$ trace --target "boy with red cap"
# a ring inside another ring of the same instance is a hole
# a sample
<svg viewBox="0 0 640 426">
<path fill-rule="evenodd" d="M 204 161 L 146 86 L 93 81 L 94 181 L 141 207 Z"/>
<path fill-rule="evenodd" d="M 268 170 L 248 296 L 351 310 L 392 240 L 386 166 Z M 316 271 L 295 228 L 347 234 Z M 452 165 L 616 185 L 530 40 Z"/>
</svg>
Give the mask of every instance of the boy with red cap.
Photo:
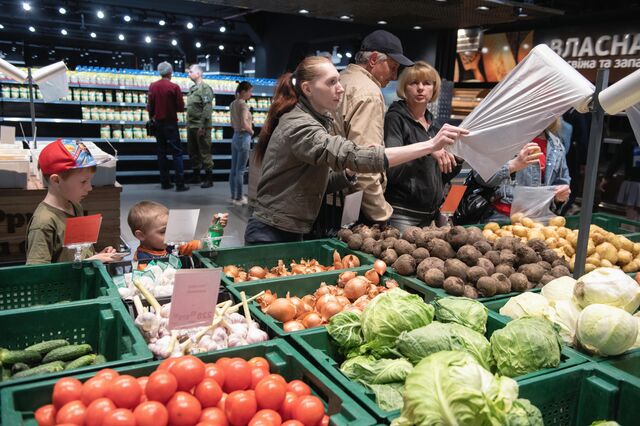
<svg viewBox="0 0 640 426">
<path fill-rule="evenodd" d="M 39 204 L 29 222 L 26 241 L 27 264 L 42 264 L 69 261 L 74 261 L 74 251 L 63 247 L 66 219 L 84 215 L 80 201 L 92 190 L 91 181 L 97 165 L 91 154 L 84 144 L 73 141 L 58 139 L 45 147 L 40 153 L 38 164 L 48 185 L 48 191 L 44 200 Z M 112 247 L 108 247 L 96 255 L 93 246 L 83 250 L 83 259 L 97 259 L 104 262 L 115 260 L 112 255 L 117 251 Z"/>
</svg>

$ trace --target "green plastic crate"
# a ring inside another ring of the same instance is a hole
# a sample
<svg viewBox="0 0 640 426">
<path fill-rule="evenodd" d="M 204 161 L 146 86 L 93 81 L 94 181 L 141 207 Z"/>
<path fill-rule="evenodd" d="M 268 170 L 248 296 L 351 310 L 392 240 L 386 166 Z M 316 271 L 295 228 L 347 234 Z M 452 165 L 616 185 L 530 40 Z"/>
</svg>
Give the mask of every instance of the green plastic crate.
<svg viewBox="0 0 640 426">
<path fill-rule="evenodd" d="M 614 359 L 610 359 L 602 361 L 602 364 L 616 369 L 624 372 L 638 379 L 638 383 L 640 384 L 640 349 L 634 350 L 619 356 Z"/>
<path fill-rule="evenodd" d="M 272 372 L 282 375 L 287 381 L 297 379 L 302 380 L 309 385 L 314 393 L 323 400 L 330 416 L 330 424 L 337 426 L 372 426 L 376 424 L 372 417 L 343 391 L 337 387 L 325 376 L 291 346 L 281 339 L 277 339 L 253 345 L 222 350 L 211 355 L 198 355 L 204 362 L 213 362 L 222 357 L 240 357 L 247 360 L 258 355 L 265 358 L 270 362 Z M 3 409 L 2 416 L 2 423 L 8 425 L 22 425 L 29 426 L 36 425 L 33 415 L 34 411 L 41 406 L 51 402 L 51 395 L 55 380 L 50 380 L 37 383 L 11 387 L 3 390 L 0 394 Z M 152 362 L 143 364 L 116 369 L 122 374 L 127 374 L 137 377 L 150 374 L 157 368 L 160 362 Z M 93 376 L 93 374 L 83 374 L 75 377 L 83 381 Z"/>
<path fill-rule="evenodd" d="M 244 291 L 248 298 L 264 290 L 269 290 L 281 297 L 285 297 L 288 292 L 292 296 L 302 297 L 309 294 L 313 294 L 320 286 L 323 281 L 330 285 L 334 285 L 342 271 L 325 274 L 321 277 L 314 275 L 300 275 L 279 280 L 259 281 L 237 284 L 228 287 L 232 295 L 237 301 L 241 300 L 240 292 Z M 267 327 L 267 331 L 271 337 L 288 336 L 306 331 L 288 332 L 284 331 L 282 322 L 276 320 L 262 311 L 256 301 L 250 303 L 251 314 Z M 382 279 L 383 283 L 390 278 L 396 280 L 401 288 L 411 293 L 418 294 L 427 302 L 435 299 L 436 295 L 423 283 L 417 283 L 394 273 L 386 273 Z M 355 268 L 359 275 L 363 275 L 370 267 Z"/>
<path fill-rule="evenodd" d="M 375 402 L 375 394 L 362 385 L 347 378 L 340 370 L 340 365 L 345 360 L 338 347 L 324 328 L 316 328 L 297 333 L 291 336 L 295 346 L 329 377 L 336 382 L 380 421 L 388 422 L 399 416 L 399 410 L 391 411 L 382 410 Z M 518 381 L 541 376 L 553 372 L 583 364 L 587 361 L 574 351 L 563 347 L 560 367 L 545 369 L 516 378 Z M 486 336 L 490 337 L 494 331 L 504 327 L 504 323 L 499 320 L 489 311 Z"/>
<path fill-rule="evenodd" d="M 640 399 L 640 383 L 632 377 L 623 373 L 617 373 L 608 367 L 598 364 L 589 363 L 581 366 L 562 370 L 534 378 L 519 381 L 519 397 L 528 399 L 542 411 L 545 426 L 583 426 L 588 425 L 597 420 L 614 420 L 623 426 L 633 426 L 638 424 L 638 415 L 637 404 Z"/>
<path fill-rule="evenodd" d="M 92 299 L 119 298 L 119 294 L 102 263 L 98 261 L 84 261 L 81 268 L 74 268 L 72 263 L 59 263 L 43 265 L 21 266 L 0 268 L 0 311 L 69 302 L 82 301 Z"/>
<path fill-rule="evenodd" d="M 315 259 L 324 266 L 333 266 L 333 251 L 337 249 L 342 257 L 348 254 L 353 254 L 359 257 L 361 266 L 373 264 L 373 258 L 362 254 L 358 254 L 333 238 L 300 242 L 271 244 L 220 249 L 216 251 L 194 251 L 194 259 L 199 267 L 215 268 L 233 264 L 242 267 L 247 271 L 253 266 L 260 266 L 270 268 L 277 266 L 278 260 L 282 260 L 288 269 L 292 259 L 298 262 L 302 259 Z M 223 275 L 222 280 L 225 285 L 229 286 L 234 285 L 233 280 Z M 282 278 L 276 278 L 267 280 L 257 280 L 252 282 L 272 282 Z M 326 273 L 313 274 L 319 276 Z"/>
<path fill-rule="evenodd" d="M 603 213 L 594 213 L 592 216 L 591 224 L 599 226 L 607 231 L 615 233 L 615 234 L 624 235 L 640 232 L 640 222 L 634 221 L 621 216 L 619 216 Z M 566 227 L 573 229 L 578 229 L 580 225 L 580 215 L 570 216 L 566 217 L 567 222 Z"/>
<path fill-rule="evenodd" d="M 94 366 L 87 366 L 72 371 L 80 373 L 152 360 L 152 355 L 138 329 L 120 301 L 97 301 L 0 312 L 0 347 L 16 350 L 47 340 L 56 339 L 66 339 L 72 344 L 89 343 L 94 351 L 106 357 L 107 363 Z M 0 382 L 0 388 L 13 385 L 68 375 L 70 372 L 58 372 Z"/>
</svg>

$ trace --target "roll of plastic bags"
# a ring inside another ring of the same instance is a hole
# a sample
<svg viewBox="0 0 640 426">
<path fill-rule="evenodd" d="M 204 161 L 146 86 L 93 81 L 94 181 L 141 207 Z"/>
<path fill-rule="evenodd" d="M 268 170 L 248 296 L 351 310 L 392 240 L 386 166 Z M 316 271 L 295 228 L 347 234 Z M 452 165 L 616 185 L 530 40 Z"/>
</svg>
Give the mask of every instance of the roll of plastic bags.
<svg viewBox="0 0 640 426">
<path fill-rule="evenodd" d="M 636 141 L 640 146 L 640 103 L 635 105 L 627 108 L 626 111 L 627 115 L 635 136 Z"/>
<path fill-rule="evenodd" d="M 459 138 L 449 149 L 453 154 L 463 158 L 477 171 L 484 180 L 488 180 L 503 165 L 517 154 L 522 147 L 545 129 L 558 117 L 572 107 L 582 112 L 586 112 L 595 87 L 564 60 L 545 45 L 538 45 L 515 67 L 463 121 L 460 126 L 470 131 L 469 135 Z"/>
<path fill-rule="evenodd" d="M 46 102 L 50 102 L 67 97 L 69 94 L 68 78 L 66 72 L 68 67 L 61 61 L 42 68 L 33 73 L 33 80 L 39 87 L 45 101 Z"/>
<path fill-rule="evenodd" d="M 640 69 L 623 78 L 600 92 L 598 97 L 601 105 L 608 114 L 614 115 L 627 108 L 633 105 L 640 103 Z"/>
<path fill-rule="evenodd" d="M 511 215 L 518 213 L 522 213 L 526 217 L 542 222 L 545 222 L 556 215 L 550 210 L 551 203 L 555 196 L 556 186 L 541 186 L 535 187 L 519 186 L 515 186 L 513 192 L 513 200 L 511 206 Z"/>
</svg>

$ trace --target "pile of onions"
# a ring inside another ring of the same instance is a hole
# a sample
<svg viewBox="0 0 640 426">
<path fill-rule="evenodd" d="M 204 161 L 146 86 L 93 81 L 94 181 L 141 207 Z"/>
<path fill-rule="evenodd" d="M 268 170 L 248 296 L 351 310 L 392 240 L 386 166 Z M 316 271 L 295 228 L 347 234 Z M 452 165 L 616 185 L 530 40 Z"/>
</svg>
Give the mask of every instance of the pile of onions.
<svg viewBox="0 0 640 426">
<path fill-rule="evenodd" d="M 337 313 L 344 311 L 362 312 L 369 302 L 378 295 L 391 288 L 397 287 L 398 283 L 393 280 L 386 280 L 382 286 L 380 276 L 375 267 L 361 276 L 353 271 L 346 271 L 339 275 L 336 285 L 328 285 L 323 282 L 313 294 L 309 294 L 299 297 L 287 295 L 283 298 L 279 298 L 269 290 L 257 300 L 263 311 L 282 323 L 285 332 L 297 331 L 324 325 Z"/>
<path fill-rule="evenodd" d="M 247 273 L 243 268 L 236 265 L 225 265 L 222 272 L 229 278 L 233 278 L 234 282 L 242 282 L 276 278 L 286 276 L 311 274 L 347 268 L 352 268 L 360 266 L 360 261 L 357 256 L 349 254 L 341 257 L 338 251 L 334 249 L 333 256 L 333 266 L 326 266 L 322 265 L 315 259 L 307 260 L 301 259 L 299 263 L 291 262 L 288 269 L 282 260 L 278 260 L 278 265 L 270 269 L 260 266 L 251 266 Z M 376 269 L 381 276 L 385 271 L 380 272 Z"/>
</svg>

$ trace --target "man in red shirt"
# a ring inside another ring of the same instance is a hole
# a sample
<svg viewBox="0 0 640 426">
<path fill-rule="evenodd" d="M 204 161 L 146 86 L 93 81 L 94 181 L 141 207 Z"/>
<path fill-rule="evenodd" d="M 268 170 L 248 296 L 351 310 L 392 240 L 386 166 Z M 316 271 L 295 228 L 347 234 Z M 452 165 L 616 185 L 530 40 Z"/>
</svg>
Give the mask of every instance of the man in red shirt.
<svg viewBox="0 0 640 426">
<path fill-rule="evenodd" d="M 167 158 L 168 149 L 173 157 L 175 175 L 176 191 L 181 192 L 190 189 L 184 183 L 184 174 L 183 153 L 178 128 L 177 112 L 184 112 L 184 103 L 181 88 L 171 80 L 173 70 L 171 64 L 163 62 L 158 65 L 158 69 L 161 79 L 151 84 L 149 90 L 147 108 L 150 116 L 155 122 L 155 135 L 157 142 L 157 153 L 162 189 L 173 189 L 169 173 L 169 164 Z"/>
</svg>

